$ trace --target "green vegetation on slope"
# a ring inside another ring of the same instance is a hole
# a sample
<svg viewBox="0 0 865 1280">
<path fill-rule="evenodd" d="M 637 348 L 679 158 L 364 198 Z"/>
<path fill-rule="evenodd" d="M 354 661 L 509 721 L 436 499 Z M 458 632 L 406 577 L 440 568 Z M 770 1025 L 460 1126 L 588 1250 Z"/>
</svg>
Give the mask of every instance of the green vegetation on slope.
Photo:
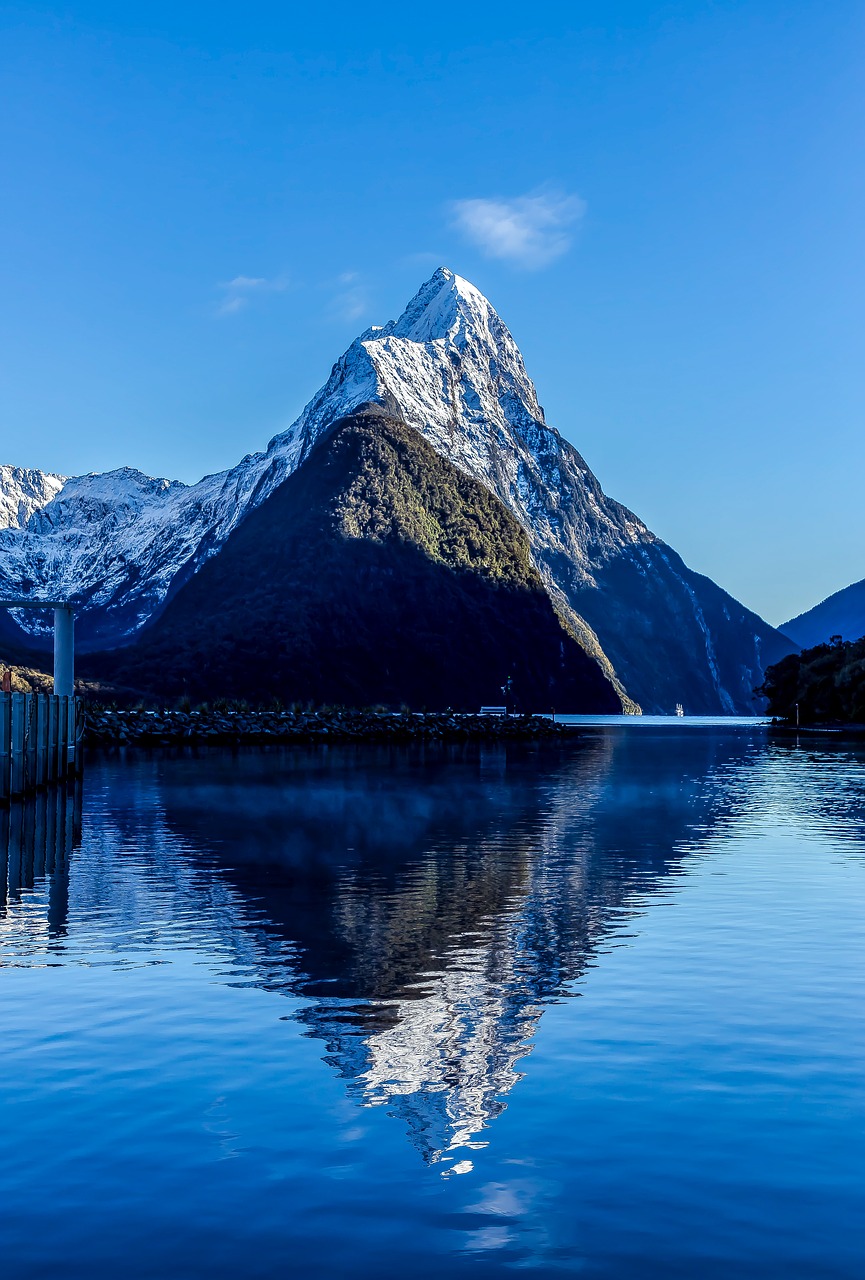
<svg viewBox="0 0 865 1280">
<path fill-rule="evenodd" d="M 611 683 L 557 616 L 532 561 L 526 533 L 495 496 L 438 455 L 413 428 L 372 406 L 340 422 L 294 474 L 232 534 L 225 545 L 180 591 L 134 647 L 96 658 L 99 673 L 144 693 L 174 696 L 296 700 L 475 710 L 481 704 L 503 702 L 502 686 L 510 682 L 510 703 L 525 710 L 618 711 L 622 706 Z"/>
<path fill-rule="evenodd" d="M 761 691 L 768 700 L 769 713 L 792 723 L 811 724 L 828 722 L 865 723 L 865 637 L 854 642 L 845 642 L 839 637 L 834 637 L 828 642 L 789 656 L 768 669 Z"/>
<path fill-rule="evenodd" d="M 0 684 L 5 676 L 8 680 L 10 690 L 14 692 L 37 693 L 50 693 L 53 689 L 53 676 L 40 667 L 24 665 L 7 658 L 0 652 Z"/>
</svg>

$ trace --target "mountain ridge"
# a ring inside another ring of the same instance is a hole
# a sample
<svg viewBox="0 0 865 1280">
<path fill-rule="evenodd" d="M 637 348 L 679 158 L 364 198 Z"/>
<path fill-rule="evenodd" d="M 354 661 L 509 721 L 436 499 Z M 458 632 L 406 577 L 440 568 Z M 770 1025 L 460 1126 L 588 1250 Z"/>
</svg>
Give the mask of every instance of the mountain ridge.
<svg viewBox="0 0 865 1280">
<path fill-rule="evenodd" d="M 807 648 L 828 642 L 833 635 L 840 635 L 844 641 L 855 641 L 865 636 L 865 578 L 833 593 L 808 610 L 785 623 L 780 629 L 802 647 Z"/>
</svg>

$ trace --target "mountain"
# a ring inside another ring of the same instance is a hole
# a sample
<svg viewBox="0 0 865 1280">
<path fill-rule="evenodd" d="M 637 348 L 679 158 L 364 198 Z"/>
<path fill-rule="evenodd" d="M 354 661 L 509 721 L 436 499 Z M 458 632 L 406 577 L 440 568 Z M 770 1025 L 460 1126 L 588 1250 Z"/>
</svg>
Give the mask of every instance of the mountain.
<svg viewBox="0 0 865 1280">
<path fill-rule="evenodd" d="M 0 595 L 63 596 L 79 605 L 78 637 L 83 648 L 106 648 L 129 642 L 224 544 L 231 533 L 293 473 L 332 424 L 364 403 L 375 402 L 420 432 L 436 452 L 495 494 L 527 530 L 535 563 L 560 612 L 617 687 L 649 710 L 671 711 L 677 701 L 693 712 L 750 712 L 763 668 L 794 648 L 789 641 L 706 578 L 693 572 L 630 511 L 606 496 L 578 451 L 548 425 L 513 337 L 488 301 L 469 283 L 442 267 L 425 283 L 397 321 L 364 332 L 335 365 L 327 382 L 290 429 L 274 438 L 264 453 L 249 455 L 234 468 L 190 486 L 150 478 L 130 469 L 60 481 L 61 487 L 39 506 L 0 533 Z M 50 625 L 41 615 L 20 614 L 15 622 L 30 630 Z"/>
<path fill-rule="evenodd" d="M 853 641 L 865 636 L 865 579 L 834 593 L 811 609 L 795 617 L 783 626 L 783 632 L 804 649 L 828 642 L 831 637 L 838 635 L 847 641 Z"/>
<path fill-rule="evenodd" d="M 224 545 L 173 598 L 153 625 L 132 646 L 88 660 L 123 684 L 145 692 L 206 698 L 217 688 L 225 696 L 355 704 L 376 703 L 476 710 L 480 703 L 502 703 L 502 685 L 512 681 L 511 701 L 526 710 L 558 708 L 620 713 L 622 704 L 613 686 L 557 616 L 532 559 L 526 532 L 495 496 L 434 451 L 415 429 L 373 405 L 340 420 L 314 445 L 301 466 L 229 536 Z"/>
</svg>

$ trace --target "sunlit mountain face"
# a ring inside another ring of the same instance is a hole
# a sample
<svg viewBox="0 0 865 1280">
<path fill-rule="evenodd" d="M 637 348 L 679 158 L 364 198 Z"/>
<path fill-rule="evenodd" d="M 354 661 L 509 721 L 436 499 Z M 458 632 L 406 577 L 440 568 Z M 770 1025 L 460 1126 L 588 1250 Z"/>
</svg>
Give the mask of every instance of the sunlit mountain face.
<svg viewBox="0 0 865 1280">
<path fill-rule="evenodd" d="M 79 835 L 80 792 L 39 799 L 2 832 L 7 859 L 0 954 L 24 933 L 34 956 L 82 951 L 127 965 L 154 949 L 202 954 L 223 981 L 285 994 L 288 1017 L 299 1021 L 359 1107 L 382 1107 L 399 1120 L 425 1162 L 462 1173 L 514 1093 L 546 1006 L 570 996 L 611 935 L 674 881 L 690 855 L 704 847 L 742 807 L 738 778 L 757 748 L 752 736 L 706 734 L 653 736 L 648 728 L 639 735 L 591 734 L 568 748 L 358 748 L 139 757 L 132 766 L 105 759 L 93 763 L 85 778 L 83 830 Z"/>
</svg>

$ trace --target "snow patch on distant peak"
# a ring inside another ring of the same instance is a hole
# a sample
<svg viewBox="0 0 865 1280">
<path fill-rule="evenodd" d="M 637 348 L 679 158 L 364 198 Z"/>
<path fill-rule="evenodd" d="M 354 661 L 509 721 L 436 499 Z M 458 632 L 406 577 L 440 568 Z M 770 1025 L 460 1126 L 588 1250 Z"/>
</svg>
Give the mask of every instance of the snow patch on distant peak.
<svg viewBox="0 0 865 1280">
<path fill-rule="evenodd" d="M 57 527 L 76 526 L 110 517 L 113 527 L 120 521 L 127 523 L 144 510 L 158 510 L 176 493 L 187 488 L 182 482 L 149 476 L 133 468 L 123 467 L 104 473 L 90 473 L 68 479 L 51 502 L 33 514 L 28 527 L 34 533 L 44 533 Z"/>
<path fill-rule="evenodd" d="M 9 528 L 16 529 L 23 528 L 35 512 L 40 510 L 56 496 L 66 482 L 66 477 L 33 469 L 0 464 L 0 529 Z"/>
</svg>

